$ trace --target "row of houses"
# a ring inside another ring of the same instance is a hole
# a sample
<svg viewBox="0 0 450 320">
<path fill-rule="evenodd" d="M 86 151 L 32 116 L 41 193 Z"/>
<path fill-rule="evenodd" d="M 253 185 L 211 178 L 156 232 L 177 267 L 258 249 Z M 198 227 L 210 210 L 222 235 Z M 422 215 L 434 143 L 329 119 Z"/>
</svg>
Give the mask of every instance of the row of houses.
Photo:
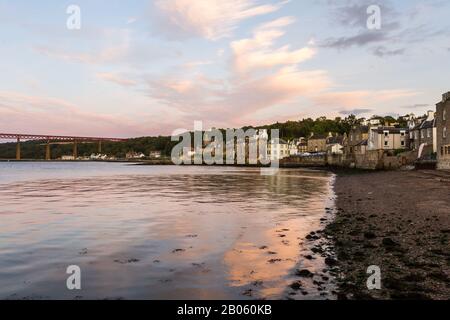
<svg viewBox="0 0 450 320">
<path fill-rule="evenodd" d="M 375 168 L 384 167 L 383 160 L 388 159 L 388 166 L 398 165 L 392 162 L 395 157 L 402 154 L 402 165 L 418 161 L 424 161 L 437 162 L 437 169 L 450 169 L 450 92 L 443 95 L 441 100 L 436 106 L 436 110 L 429 110 L 425 116 L 416 117 L 413 113 L 401 118 L 407 125 L 402 126 L 398 123 L 382 123 L 376 118 L 362 121 L 359 125 L 353 126 L 348 134 L 340 135 L 331 133 L 324 135 L 311 135 L 308 139 L 302 138 L 296 140 L 280 143 L 285 143 L 284 149 L 289 151 L 289 156 L 307 156 L 311 154 L 326 155 L 332 159 L 335 155 L 334 164 L 348 166 L 353 166 L 365 168 Z"/>
</svg>

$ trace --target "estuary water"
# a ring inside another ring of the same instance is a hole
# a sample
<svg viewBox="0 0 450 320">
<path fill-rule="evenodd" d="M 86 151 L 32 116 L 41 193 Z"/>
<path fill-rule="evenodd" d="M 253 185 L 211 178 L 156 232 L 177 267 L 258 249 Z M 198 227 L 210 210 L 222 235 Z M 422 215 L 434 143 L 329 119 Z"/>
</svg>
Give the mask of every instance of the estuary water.
<svg viewBox="0 0 450 320">
<path fill-rule="evenodd" d="M 292 289 L 290 284 L 301 279 L 294 274 L 297 269 L 305 268 L 327 279 L 333 279 L 327 272 L 322 256 L 305 258 L 310 252 L 312 244 L 305 238 L 310 232 L 321 229 L 332 216 L 326 212 L 333 204 L 333 175 L 323 171 L 282 169 L 274 176 L 261 175 L 259 169 L 220 167 L 141 166 L 117 163 L 70 162 L 1 162 L 0 167 L 0 299 L 287 299 L 319 299 L 332 298 L 333 280 L 321 284 L 320 289 L 304 278 L 302 293 Z M 66 284 L 67 268 L 72 265 L 80 266 L 81 274 L 81 290 L 69 290 Z"/>
</svg>

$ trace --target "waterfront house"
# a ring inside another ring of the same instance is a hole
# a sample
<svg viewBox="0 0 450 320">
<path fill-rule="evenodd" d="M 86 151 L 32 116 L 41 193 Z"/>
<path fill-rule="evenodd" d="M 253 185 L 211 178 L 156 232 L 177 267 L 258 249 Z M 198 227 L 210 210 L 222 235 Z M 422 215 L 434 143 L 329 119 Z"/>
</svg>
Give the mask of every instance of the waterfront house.
<svg viewBox="0 0 450 320">
<path fill-rule="evenodd" d="M 281 139 L 272 139 L 271 142 L 268 147 L 268 154 L 271 160 L 274 161 L 281 160 L 285 158 L 289 157 L 289 145 L 285 140 Z"/>
<path fill-rule="evenodd" d="M 155 159 L 159 159 L 163 156 L 162 155 L 161 151 L 150 151 L 149 156 L 150 158 Z"/>
<path fill-rule="evenodd" d="M 408 128 L 384 127 L 374 127 L 370 128 L 369 132 L 369 136 L 367 146 L 367 150 L 371 151 L 374 150 L 398 150 L 402 149 L 406 150 L 409 146 L 409 141 Z"/>
<path fill-rule="evenodd" d="M 300 155 L 307 152 L 308 149 L 307 148 L 308 146 L 307 141 L 304 137 L 300 137 L 302 138 L 294 139 L 288 142 L 289 146 L 289 155 L 291 156 L 295 156 Z"/>
<path fill-rule="evenodd" d="M 338 135 L 334 135 L 332 136 L 327 138 L 326 143 L 327 153 L 330 154 L 343 154 L 344 145 L 343 147 L 344 136 Z"/>
<path fill-rule="evenodd" d="M 410 130 L 410 148 L 419 152 L 418 156 L 419 158 L 428 157 L 437 152 L 437 132 L 435 115 L 435 111 L 428 111 L 427 117 L 418 118 L 416 121 L 412 120 L 417 124 Z"/>
<path fill-rule="evenodd" d="M 326 152 L 327 150 L 327 139 L 333 135 L 330 133 L 328 134 L 312 134 L 307 143 L 308 147 L 307 151 L 310 153 L 317 153 Z"/>
<path fill-rule="evenodd" d="M 145 155 L 142 153 L 133 152 L 130 152 L 126 153 L 126 159 L 141 159 L 145 158 Z"/>
<path fill-rule="evenodd" d="M 344 152 L 348 158 L 353 156 L 355 152 L 355 148 L 361 146 L 361 143 L 369 138 L 369 126 L 367 125 L 356 125 L 358 126 L 353 126 L 344 142 Z"/>
<path fill-rule="evenodd" d="M 436 127 L 437 159 L 438 163 L 437 164 L 437 169 L 450 169 L 450 91 L 449 93 L 444 94 L 441 102 L 438 103 L 436 109 Z"/>
</svg>

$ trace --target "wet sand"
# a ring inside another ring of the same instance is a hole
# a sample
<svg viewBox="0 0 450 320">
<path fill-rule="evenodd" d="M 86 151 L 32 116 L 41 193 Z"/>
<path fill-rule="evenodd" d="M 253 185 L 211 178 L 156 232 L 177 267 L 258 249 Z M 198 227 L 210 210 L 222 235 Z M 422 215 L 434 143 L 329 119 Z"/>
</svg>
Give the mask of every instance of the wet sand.
<svg viewBox="0 0 450 320">
<path fill-rule="evenodd" d="M 335 221 L 327 227 L 326 233 L 334 237 L 340 272 L 339 282 L 340 290 L 339 299 L 450 299 L 450 172 L 428 171 L 393 171 L 391 172 L 339 172 L 335 184 L 337 198 L 336 207 L 337 212 Z M 366 280 L 371 275 L 365 274 L 370 265 L 378 265 L 381 269 L 381 290 L 367 290 Z"/>
</svg>

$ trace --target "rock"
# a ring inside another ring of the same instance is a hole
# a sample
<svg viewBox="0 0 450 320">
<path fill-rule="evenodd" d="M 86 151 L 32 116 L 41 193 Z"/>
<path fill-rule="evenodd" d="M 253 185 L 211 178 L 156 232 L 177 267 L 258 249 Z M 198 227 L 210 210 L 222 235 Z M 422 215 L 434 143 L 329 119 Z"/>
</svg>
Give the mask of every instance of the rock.
<svg viewBox="0 0 450 320">
<path fill-rule="evenodd" d="M 303 285 L 300 281 L 297 281 L 293 283 L 290 286 L 290 288 L 297 291 L 302 289 Z"/>
<path fill-rule="evenodd" d="M 296 276 L 308 278 L 312 278 L 314 275 L 313 273 L 306 269 L 301 269 L 303 270 L 297 270 L 295 274 L 296 274 Z"/>
<path fill-rule="evenodd" d="M 365 232 L 364 235 L 365 238 L 368 239 L 375 239 L 377 236 L 372 232 Z"/>
<path fill-rule="evenodd" d="M 335 259 L 330 257 L 326 257 L 328 258 L 325 258 L 325 262 L 328 266 L 332 267 L 337 265 L 338 263 L 339 262 Z"/>
<path fill-rule="evenodd" d="M 279 259 L 271 259 L 267 261 L 272 264 L 277 262 L 281 262 L 283 260 Z"/>
<path fill-rule="evenodd" d="M 390 238 L 383 238 L 382 243 L 383 246 L 388 247 L 392 247 L 399 246 L 399 244 Z"/>
</svg>

